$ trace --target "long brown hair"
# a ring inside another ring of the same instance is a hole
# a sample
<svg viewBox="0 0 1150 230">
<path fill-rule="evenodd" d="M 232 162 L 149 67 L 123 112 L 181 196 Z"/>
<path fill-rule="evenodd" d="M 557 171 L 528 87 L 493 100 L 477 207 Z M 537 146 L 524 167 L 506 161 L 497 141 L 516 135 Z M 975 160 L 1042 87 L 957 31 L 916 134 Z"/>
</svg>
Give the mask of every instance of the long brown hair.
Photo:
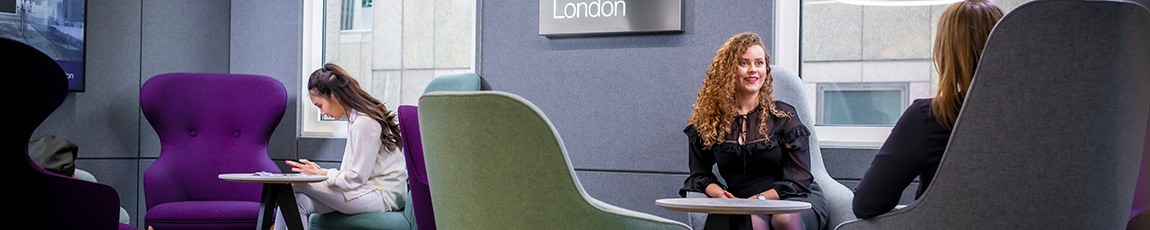
<svg viewBox="0 0 1150 230">
<path fill-rule="evenodd" d="M 693 125 L 698 132 L 703 145 L 707 148 L 720 142 L 721 136 L 731 131 L 731 125 L 737 112 L 735 97 L 735 90 L 738 59 L 754 45 L 764 47 L 762 40 L 756 33 L 741 33 L 731 38 L 716 52 L 716 56 L 713 60 L 705 75 L 702 86 L 699 90 L 688 125 Z M 772 115 L 776 117 L 789 117 L 790 115 L 775 108 L 773 93 L 773 77 L 770 73 L 770 59 L 769 54 L 766 58 L 767 74 L 763 80 L 764 84 L 759 92 L 759 104 L 757 109 L 761 111 L 760 116 L 760 121 L 768 121 Z M 766 125 L 760 125 L 758 132 L 768 138 Z"/>
<path fill-rule="evenodd" d="M 934 65 L 939 74 L 939 82 L 937 94 L 931 102 L 931 112 L 941 126 L 952 129 L 962 105 L 966 93 L 969 88 L 975 69 L 991 31 L 1003 14 L 1002 10 L 994 3 L 989 0 L 968 0 L 950 5 L 942 14 L 939 21 L 936 39 L 933 51 Z"/>
<path fill-rule="evenodd" d="M 324 98 L 335 98 L 344 106 L 365 114 L 379 123 L 384 130 L 380 136 L 382 147 L 389 151 L 393 151 L 401 147 L 401 139 L 395 117 L 385 106 L 382 102 L 373 97 L 361 88 L 358 82 L 345 70 L 336 64 L 328 63 L 311 74 L 308 81 L 308 92 Z"/>
</svg>

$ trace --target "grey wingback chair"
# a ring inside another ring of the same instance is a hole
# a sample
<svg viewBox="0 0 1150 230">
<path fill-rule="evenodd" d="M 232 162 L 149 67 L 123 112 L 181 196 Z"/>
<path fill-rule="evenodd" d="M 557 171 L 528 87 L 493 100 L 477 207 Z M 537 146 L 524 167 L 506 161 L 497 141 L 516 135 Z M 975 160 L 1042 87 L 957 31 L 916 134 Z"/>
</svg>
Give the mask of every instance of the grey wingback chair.
<svg viewBox="0 0 1150 230">
<path fill-rule="evenodd" d="M 1135 191 L 1135 195 L 1132 209 L 1127 228 L 1128 230 L 1145 229 L 1150 229 L 1150 135 L 1147 135 L 1143 152 L 1139 176 Z M 1150 0 L 1135 0 L 1144 7 L 1150 7 Z M 1150 133 L 1150 125 L 1146 128 Z M 1150 28 L 1145 29 L 1150 30 Z"/>
<path fill-rule="evenodd" d="M 1137 230 L 1150 229 L 1150 135 L 1147 135 L 1145 142 L 1138 179 L 1135 190 L 1134 200 L 1126 230 Z M 1147 128 L 1149 134 L 1150 132 L 1150 125 Z"/>
<path fill-rule="evenodd" d="M 785 102 L 795 107 L 800 120 L 812 131 L 809 139 L 809 153 L 811 157 L 811 173 L 813 174 L 815 183 L 821 187 L 825 201 L 828 217 L 828 229 L 847 221 L 855 219 L 851 209 L 851 202 L 853 198 L 853 192 L 845 186 L 832 178 L 826 171 L 818 142 L 818 137 L 813 126 L 815 119 L 807 99 L 801 79 L 795 73 L 780 66 L 771 65 L 771 72 L 773 79 L 774 95 L 777 100 Z M 704 229 L 708 214 L 702 213 L 690 213 L 690 223 L 694 229 Z M 688 192 L 687 197 L 707 197 L 703 193 Z M 715 175 L 719 175 L 716 169 Z"/>
<path fill-rule="evenodd" d="M 933 182 L 917 201 L 902 209 L 873 218 L 848 222 L 837 228 L 841 230 L 870 229 L 1122 229 L 1126 225 L 1138 170 L 1150 107 L 1150 46 L 1150 14 L 1140 6 L 1129 2 L 1048 0 L 1025 3 L 1004 17 L 990 35 L 972 84 Z"/>
</svg>

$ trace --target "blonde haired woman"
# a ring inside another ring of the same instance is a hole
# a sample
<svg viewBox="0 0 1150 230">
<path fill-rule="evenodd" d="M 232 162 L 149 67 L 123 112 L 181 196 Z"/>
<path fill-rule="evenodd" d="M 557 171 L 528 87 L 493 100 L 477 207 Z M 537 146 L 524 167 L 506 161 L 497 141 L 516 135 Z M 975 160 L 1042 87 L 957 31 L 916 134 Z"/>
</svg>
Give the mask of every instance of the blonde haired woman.
<svg viewBox="0 0 1150 230">
<path fill-rule="evenodd" d="M 720 48 L 707 71 L 685 131 L 689 141 L 689 160 L 690 174 L 679 194 L 686 197 L 686 192 L 701 192 L 712 198 L 779 199 L 810 202 L 813 209 L 792 214 L 741 216 L 709 215 L 708 219 L 729 218 L 733 228 L 750 225 L 755 229 L 821 229 L 826 223 L 820 188 L 814 182 L 810 170 L 808 143 L 809 132 L 796 115 L 794 107 L 774 99 L 769 63 L 761 38 L 754 33 L 742 33 L 731 38 Z M 716 164 L 727 185 L 721 184 L 712 172 L 712 167 Z"/>
<path fill-rule="evenodd" d="M 853 211 L 858 218 L 869 218 L 888 212 L 896 206 L 903 190 L 918 176 L 921 180 L 915 196 L 916 200 L 931 183 L 947 144 L 966 92 L 969 87 L 981 54 L 991 30 L 1003 15 L 1001 9 L 990 0 L 968 0 L 950 5 L 940 17 L 933 55 L 934 63 L 939 73 L 939 84 L 937 94 L 933 99 L 916 99 L 898 121 L 857 188 L 853 203 Z"/>
</svg>

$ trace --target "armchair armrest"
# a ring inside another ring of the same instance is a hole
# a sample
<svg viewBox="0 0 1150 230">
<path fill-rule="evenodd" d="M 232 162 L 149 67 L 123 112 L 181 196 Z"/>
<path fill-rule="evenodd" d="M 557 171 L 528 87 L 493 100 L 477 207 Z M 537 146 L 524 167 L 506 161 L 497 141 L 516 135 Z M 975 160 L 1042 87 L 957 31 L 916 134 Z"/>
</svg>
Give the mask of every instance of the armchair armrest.
<svg viewBox="0 0 1150 230">
<path fill-rule="evenodd" d="M 640 226 L 656 226 L 655 229 L 671 229 L 677 227 L 685 230 L 690 228 L 690 227 L 682 223 L 653 215 L 634 211 L 622 208 L 600 201 L 589 196 L 583 196 L 594 207 L 606 213 L 612 214 L 637 221 L 623 221 L 634 224 L 627 227 L 630 228 L 643 228 Z"/>
<path fill-rule="evenodd" d="M 707 213 L 688 213 L 689 219 L 689 225 L 694 229 L 704 229 L 708 215 Z M 702 193 L 694 192 L 686 192 L 686 198 L 707 198 L 708 196 Z"/>
</svg>

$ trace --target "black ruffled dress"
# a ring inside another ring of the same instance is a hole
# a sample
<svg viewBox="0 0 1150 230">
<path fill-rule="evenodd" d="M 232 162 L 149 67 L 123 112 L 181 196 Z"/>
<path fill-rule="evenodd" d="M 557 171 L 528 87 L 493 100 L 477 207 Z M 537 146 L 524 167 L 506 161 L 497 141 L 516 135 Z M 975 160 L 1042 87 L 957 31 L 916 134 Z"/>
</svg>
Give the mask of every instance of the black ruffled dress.
<svg viewBox="0 0 1150 230">
<path fill-rule="evenodd" d="M 695 126 L 687 126 L 684 131 L 689 141 L 689 158 L 690 174 L 679 193 L 685 198 L 687 191 L 704 193 L 706 187 L 713 182 L 739 198 L 746 198 L 774 188 L 782 199 L 812 203 L 812 209 L 818 216 L 817 220 L 819 228 L 825 225 L 826 217 L 821 191 L 814 181 L 810 169 L 810 158 L 808 147 L 809 130 L 800 121 L 792 105 L 776 101 L 776 108 L 793 116 L 785 118 L 772 117 L 766 122 L 760 121 L 759 110 L 754 110 L 748 114 L 736 116 L 732 124 L 731 132 L 724 135 L 723 142 L 707 148 L 704 147 Z M 730 221 L 735 229 L 750 226 L 748 216 L 732 216 L 741 219 Z M 720 183 L 711 170 L 714 164 L 718 164 L 719 173 L 727 184 Z M 760 125 L 768 125 L 768 136 L 761 135 L 758 131 Z M 745 135 L 745 144 L 739 144 L 739 135 Z"/>
</svg>

